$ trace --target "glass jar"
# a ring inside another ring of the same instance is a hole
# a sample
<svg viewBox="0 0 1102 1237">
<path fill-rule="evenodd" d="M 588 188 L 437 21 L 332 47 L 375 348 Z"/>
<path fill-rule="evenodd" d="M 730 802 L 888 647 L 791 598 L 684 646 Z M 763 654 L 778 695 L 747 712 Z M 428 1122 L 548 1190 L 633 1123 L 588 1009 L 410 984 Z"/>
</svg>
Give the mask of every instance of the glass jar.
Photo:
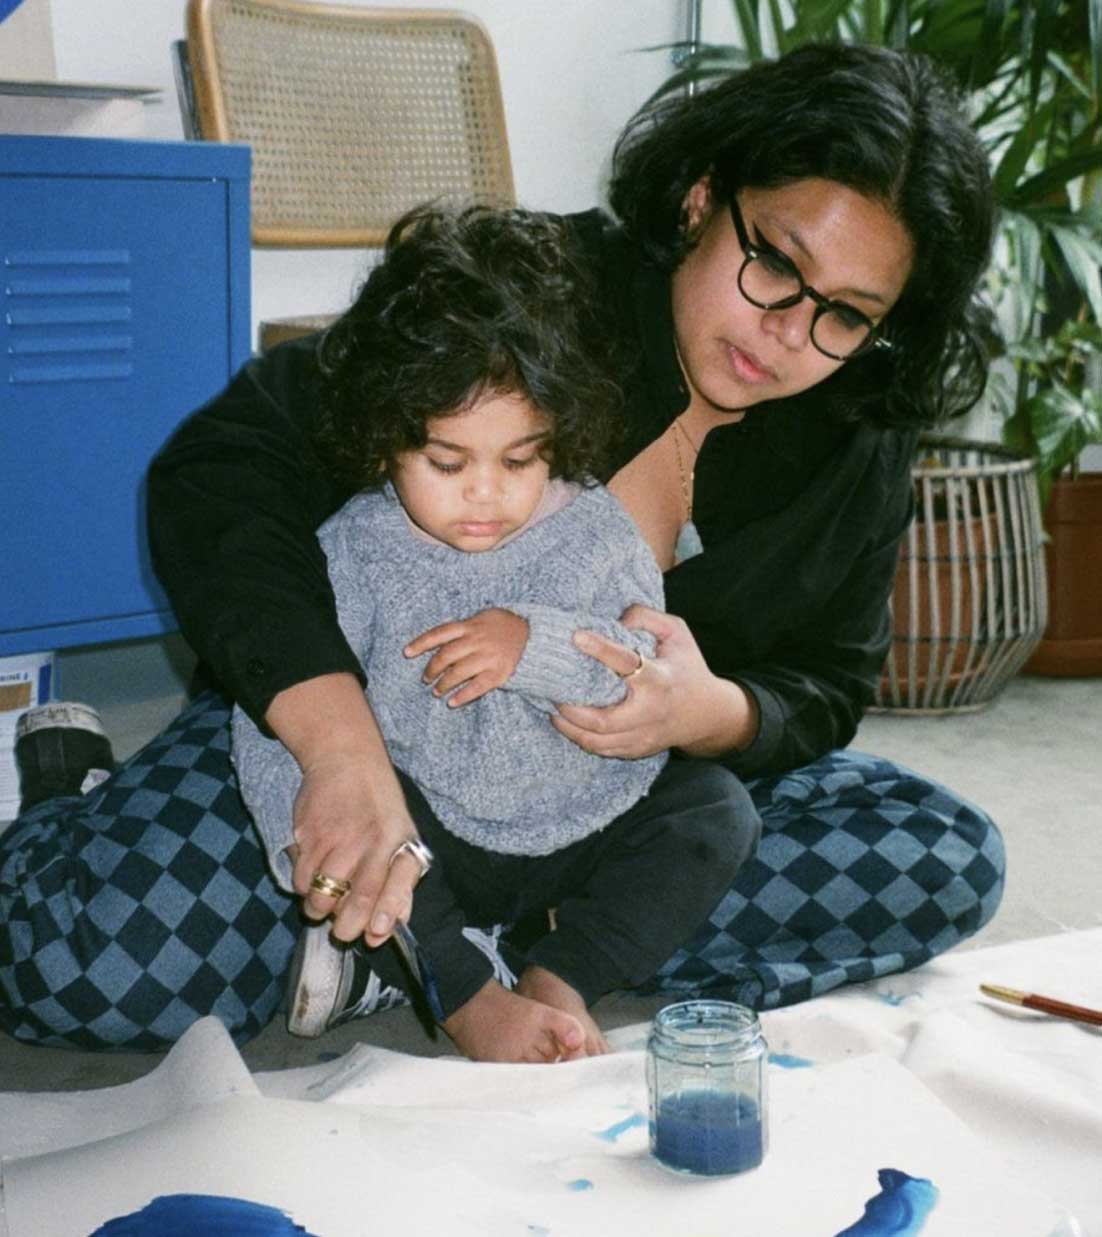
<svg viewBox="0 0 1102 1237">
<path fill-rule="evenodd" d="M 666 1006 L 655 1018 L 647 1048 L 650 1150 L 659 1162 L 681 1172 L 709 1176 L 739 1173 L 759 1166 L 767 1148 L 767 1048 L 756 1013 L 747 1007 L 720 1000 L 693 1000 Z"/>
</svg>

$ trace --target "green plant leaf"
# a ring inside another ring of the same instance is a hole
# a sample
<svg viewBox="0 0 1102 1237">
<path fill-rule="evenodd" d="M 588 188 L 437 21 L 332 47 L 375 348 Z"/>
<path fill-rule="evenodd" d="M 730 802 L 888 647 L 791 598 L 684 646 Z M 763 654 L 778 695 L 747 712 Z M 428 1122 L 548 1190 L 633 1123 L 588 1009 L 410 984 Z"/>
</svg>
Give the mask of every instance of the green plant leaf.
<svg viewBox="0 0 1102 1237">
<path fill-rule="evenodd" d="M 1013 316 L 1010 326 L 1010 338 L 1016 340 L 1031 334 L 1038 299 L 1039 281 L 1042 271 L 1041 261 L 1042 241 L 1041 230 L 1032 218 L 1022 212 L 1004 212 L 1002 216 L 1002 229 L 1007 248 L 1006 267 L 992 268 L 991 275 L 993 279 L 1003 274 L 1013 287 L 1014 295 L 1011 309 Z"/>
<path fill-rule="evenodd" d="M 1008 197 L 1007 204 L 1016 207 L 1049 201 L 1054 193 L 1065 191 L 1070 184 L 1081 177 L 1102 168 L 1102 146 L 1088 151 L 1070 156 L 1030 178 L 1018 186 Z"/>
<path fill-rule="evenodd" d="M 1053 117 L 1053 104 L 1051 103 L 1031 113 L 1007 146 L 993 175 L 993 186 L 997 200 L 1004 201 L 1015 196 L 1015 189 L 1031 159 L 1035 157 L 1040 136 L 1048 129 Z"/>
<path fill-rule="evenodd" d="M 907 0 L 889 0 L 888 8 L 884 18 L 885 40 L 885 45 L 893 48 L 902 49 L 908 47 L 911 26 L 910 15 L 910 6 Z"/>
<path fill-rule="evenodd" d="M 1025 410 L 1039 463 L 1038 469 L 1043 489 L 1048 484 L 1079 456 L 1085 446 L 1102 441 L 1102 393 L 1089 388 L 1078 394 L 1058 382 L 1040 390 L 1028 401 Z"/>
<path fill-rule="evenodd" d="M 981 28 L 972 53 L 970 70 L 967 84 L 972 89 L 988 84 L 997 72 L 1004 55 L 1003 39 L 1006 26 L 1008 6 L 1007 0 L 986 0 Z"/>
<path fill-rule="evenodd" d="M 748 57 L 752 63 L 763 59 L 764 54 L 756 7 L 751 0 L 732 0 L 734 14 Z"/>
<path fill-rule="evenodd" d="M 1095 98 L 1102 98 L 1102 0 L 1088 0 L 1088 23 L 1090 43 L 1089 58 L 1090 59 L 1092 88 Z"/>
<path fill-rule="evenodd" d="M 1102 322 L 1102 243 L 1079 227 L 1053 225 L 1050 229 L 1052 238 L 1058 247 L 1071 274 L 1090 307 L 1096 322 Z"/>
</svg>

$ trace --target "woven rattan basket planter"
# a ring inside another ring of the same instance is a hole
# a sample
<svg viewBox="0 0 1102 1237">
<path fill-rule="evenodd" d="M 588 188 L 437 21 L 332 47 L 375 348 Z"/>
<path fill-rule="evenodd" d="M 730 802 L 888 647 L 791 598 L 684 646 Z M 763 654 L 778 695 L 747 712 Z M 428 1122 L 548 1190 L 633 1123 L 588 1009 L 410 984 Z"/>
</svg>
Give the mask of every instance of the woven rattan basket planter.
<svg viewBox="0 0 1102 1237">
<path fill-rule="evenodd" d="M 873 711 L 944 713 L 975 710 L 989 704 L 1023 665 L 1041 639 L 1048 614 L 1040 516 L 1033 463 L 997 445 L 952 438 L 924 436 L 912 472 L 916 494 L 916 516 L 902 544 L 892 598 L 893 642 L 879 683 Z"/>
</svg>

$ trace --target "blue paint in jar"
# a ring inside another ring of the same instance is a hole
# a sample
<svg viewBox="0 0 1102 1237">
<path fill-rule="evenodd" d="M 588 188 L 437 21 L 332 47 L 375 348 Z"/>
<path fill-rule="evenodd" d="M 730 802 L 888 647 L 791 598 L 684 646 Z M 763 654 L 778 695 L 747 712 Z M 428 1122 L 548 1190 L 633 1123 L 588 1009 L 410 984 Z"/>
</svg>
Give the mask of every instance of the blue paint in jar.
<svg viewBox="0 0 1102 1237">
<path fill-rule="evenodd" d="M 762 1161 L 764 1151 L 763 1128 L 759 1108 L 750 1098 L 703 1090 L 666 1097 L 658 1107 L 651 1136 L 653 1155 L 664 1164 L 680 1171 L 707 1176 L 734 1174 L 756 1168 Z"/>
</svg>

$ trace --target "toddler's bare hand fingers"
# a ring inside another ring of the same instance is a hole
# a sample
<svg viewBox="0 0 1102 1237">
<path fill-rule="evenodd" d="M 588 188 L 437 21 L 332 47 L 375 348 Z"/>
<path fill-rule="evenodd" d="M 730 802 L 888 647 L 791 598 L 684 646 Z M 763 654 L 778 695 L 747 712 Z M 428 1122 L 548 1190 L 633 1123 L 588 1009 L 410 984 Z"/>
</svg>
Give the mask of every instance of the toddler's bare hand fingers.
<svg viewBox="0 0 1102 1237">
<path fill-rule="evenodd" d="M 473 653 L 457 660 L 444 671 L 432 686 L 433 693 L 439 697 L 445 696 L 469 682 L 473 681 L 487 671 L 486 660 L 483 656 Z"/>
<path fill-rule="evenodd" d="M 407 644 L 403 650 L 405 657 L 414 657 L 438 647 L 454 639 L 464 631 L 464 624 L 454 622 L 441 625 L 422 633 Z"/>
<path fill-rule="evenodd" d="M 487 673 L 478 675 L 457 689 L 447 700 L 448 707 L 457 708 L 481 698 L 500 685 L 493 676 Z"/>
<path fill-rule="evenodd" d="M 431 684 L 438 680 L 465 656 L 465 650 L 457 641 L 452 641 L 440 648 L 426 664 L 422 672 L 422 681 L 427 684 Z"/>
</svg>

